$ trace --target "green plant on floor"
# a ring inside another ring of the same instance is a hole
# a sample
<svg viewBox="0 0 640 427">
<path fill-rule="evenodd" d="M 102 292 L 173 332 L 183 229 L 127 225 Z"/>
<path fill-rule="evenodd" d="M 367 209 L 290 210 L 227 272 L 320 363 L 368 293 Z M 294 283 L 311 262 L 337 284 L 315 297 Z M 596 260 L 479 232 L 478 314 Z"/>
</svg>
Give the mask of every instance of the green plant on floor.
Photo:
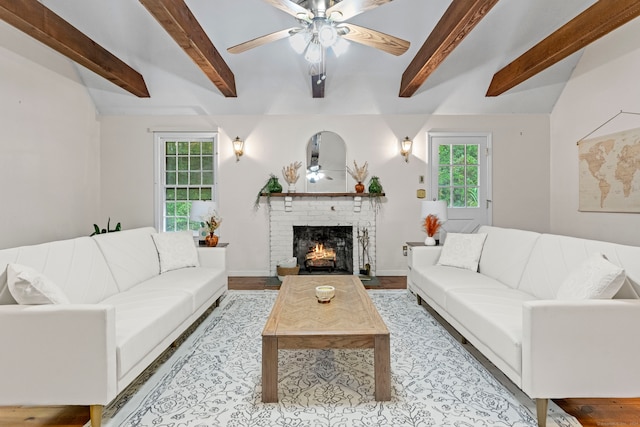
<svg viewBox="0 0 640 427">
<path fill-rule="evenodd" d="M 98 234 L 102 234 L 110 232 L 114 232 L 121 231 L 121 224 L 119 221 L 114 229 L 110 229 L 110 219 L 109 217 L 107 227 L 103 229 L 99 229 L 101 228 L 96 224 L 94 224 L 94 232 L 89 236 L 92 236 Z"/>
<path fill-rule="evenodd" d="M 267 197 L 267 203 L 271 202 L 270 201 L 270 197 L 272 193 L 282 193 L 282 186 L 279 182 L 278 177 L 271 173 L 269 178 L 265 184 L 258 193 L 254 204 L 254 208 L 258 209 L 260 205 L 260 200 L 263 195 Z"/>
</svg>

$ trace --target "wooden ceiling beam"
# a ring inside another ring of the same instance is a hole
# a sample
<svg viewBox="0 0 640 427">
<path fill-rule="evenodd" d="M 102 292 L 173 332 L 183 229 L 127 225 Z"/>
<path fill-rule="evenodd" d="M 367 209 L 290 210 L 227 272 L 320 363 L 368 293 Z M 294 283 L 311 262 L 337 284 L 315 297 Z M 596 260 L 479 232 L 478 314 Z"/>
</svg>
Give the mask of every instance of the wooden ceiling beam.
<svg viewBox="0 0 640 427">
<path fill-rule="evenodd" d="M 448 8 L 403 74 L 401 84 L 399 97 L 411 97 L 431 74 L 462 41 L 499 0 L 453 0 Z"/>
<path fill-rule="evenodd" d="M 311 75 L 312 93 L 312 98 L 324 98 L 325 92 L 325 80 L 323 74 L 319 74 L 315 75 Z"/>
<path fill-rule="evenodd" d="M 197 20 L 183 0 L 139 0 L 150 13 L 199 67 L 216 86 L 225 97 L 237 97 L 234 75 Z"/>
<path fill-rule="evenodd" d="M 36 0 L 0 0 L 0 18 L 30 36 L 131 93 L 139 97 L 149 97 L 149 93 L 143 78 L 140 74 L 66 21 Z"/>
<path fill-rule="evenodd" d="M 640 0 L 600 0 L 496 73 L 493 78 L 487 92 L 486 96 L 498 96 L 588 45 L 589 44 L 640 15 Z"/>
</svg>

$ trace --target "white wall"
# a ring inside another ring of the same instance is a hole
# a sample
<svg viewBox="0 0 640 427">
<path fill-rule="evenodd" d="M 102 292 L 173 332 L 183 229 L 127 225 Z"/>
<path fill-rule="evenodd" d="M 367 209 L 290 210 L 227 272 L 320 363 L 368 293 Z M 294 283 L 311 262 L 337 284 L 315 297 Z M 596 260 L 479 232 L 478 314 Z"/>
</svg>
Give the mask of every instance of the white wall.
<svg viewBox="0 0 640 427">
<path fill-rule="evenodd" d="M 551 115 L 551 231 L 556 233 L 636 245 L 640 244 L 640 214 L 578 212 L 578 155 L 576 142 L 590 133 L 621 111 L 640 113 L 640 19 L 636 19 L 587 47 L 571 78 L 560 97 Z M 640 127 L 640 116 L 621 115 L 592 135 L 596 136 Z"/>
<path fill-rule="evenodd" d="M 94 106 L 70 62 L 50 53 L 48 49 L 31 39 L 16 36 L 16 30 L 0 22 L 0 192 L 2 199 L 0 213 L 0 249 L 90 234 L 93 230 L 92 223 L 99 221 L 99 128 Z M 30 57 L 39 58 L 33 62 Z"/>
<path fill-rule="evenodd" d="M 219 201 L 223 223 L 219 230 L 222 241 L 229 242 L 228 267 L 231 275 L 268 275 L 269 267 L 268 217 L 264 206 L 256 212 L 252 207 L 257 193 L 271 173 L 279 175 L 282 167 L 296 160 L 304 161 L 306 142 L 316 131 L 327 130 L 338 133 L 347 142 L 347 163 L 368 161 L 370 174 L 379 175 L 387 196 L 378 220 L 378 275 L 401 275 L 406 273 L 406 258 L 402 254 L 403 242 L 424 240 L 419 220 L 420 200 L 416 198 L 416 190 L 427 186 L 418 184 L 418 176 L 423 175 L 428 178 L 427 167 L 426 133 L 430 130 L 488 131 L 493 133 L 493 163 L 494 225 L 547 231 L 549 227 L 549 126 L 548 115 L 458 116 L 400 115 L 365 115 L 343 116 L 309 115 L 282 116 L 274 115 L 234 115 L 230 116 L 102 116 L 101 121 L 101 149 L 102 217 L 122 222 L 124 229 L 153 224 L 153 170 L 153 134 L 148 130 L 210 130 L 218 128 L 220 132 Z M 408 164 L 399 154 L 399 141 L 406 136 L 414 139 L 414 149 Z M 237 163 L 230 142 L 236 135 L 245 139 L 245 154 Z"/>
</svg>

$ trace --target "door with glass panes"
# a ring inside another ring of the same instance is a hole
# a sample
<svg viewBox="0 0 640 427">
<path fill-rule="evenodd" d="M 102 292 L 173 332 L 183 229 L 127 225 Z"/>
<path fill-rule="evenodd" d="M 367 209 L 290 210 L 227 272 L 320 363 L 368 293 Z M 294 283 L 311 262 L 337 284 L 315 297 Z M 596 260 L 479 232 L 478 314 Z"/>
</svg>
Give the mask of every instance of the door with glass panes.
<svg viewBox="0 0 640 427">
<path fill-rule="evenodd" d="M 446 232 L 473 232 L 481 225 L 491 225 L 491 133 L 447 132 L 429 132 L 428 139 L 430 150 L 430 199 L 446 200 L 448 208 L 448 221 L 442 226 Z"/>
</svg>

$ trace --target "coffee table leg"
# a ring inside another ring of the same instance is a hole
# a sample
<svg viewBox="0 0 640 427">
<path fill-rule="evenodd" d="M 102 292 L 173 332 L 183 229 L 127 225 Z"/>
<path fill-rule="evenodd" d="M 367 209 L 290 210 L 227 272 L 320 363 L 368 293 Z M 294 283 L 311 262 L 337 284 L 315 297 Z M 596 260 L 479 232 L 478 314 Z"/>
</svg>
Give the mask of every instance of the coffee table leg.
<svg viewBox="0 0 640 427">
<path fill-rule="evenodd" d="M 375 386 L 375 399 L 378 401 L 387 401 L 391 400 L 390 360 L 390 342 L 389 335 L 377 335 L 374 340 L 374 364 Z"/>
<path fill-rule="evenodd" d="M 278 377 L 278 351 L 277 338 L 274 336 L 262 336 L 262 401 L 266 403 L 274 402 L 278 402 L 278 393 L 277 389 Z"/>
</svg>

